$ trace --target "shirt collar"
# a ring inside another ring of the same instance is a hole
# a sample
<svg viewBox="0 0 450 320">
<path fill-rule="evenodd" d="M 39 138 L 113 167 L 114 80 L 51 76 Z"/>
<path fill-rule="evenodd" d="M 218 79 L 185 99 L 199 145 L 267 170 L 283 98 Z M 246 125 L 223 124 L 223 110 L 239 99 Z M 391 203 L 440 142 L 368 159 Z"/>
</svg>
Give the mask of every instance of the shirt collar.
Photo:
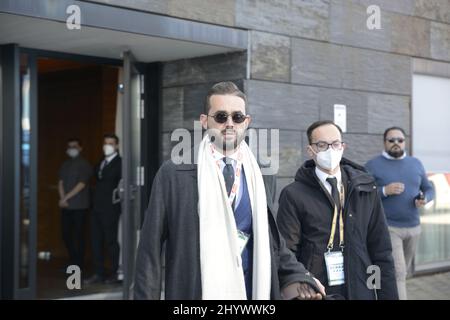
<svg viewBox="0 0 450 320">
<path fill-rule="evenodd" d="M 342 177 L 340 166 L 337 172 L 333 175 L 330 175 L 321 170 L 316 166 L 315 168 L 315 172 L 317 176 L 322 183 L 322 184 L 329 183 L 325 180 L 329 177 L 335 177 L 337 180 L 337 184 L 338 186 L 341 185 Z"/>
<path fill-rule="evenodd" d="M 237 161 L 238 155 L 237 149 L 233 154 L 225 156 L 215 148 L 215 152 L 213 154 L 214 159 L 217 161 L 217 160 L 221 160 L 223 163 L 222 159 L 225 157 L 232 159 L 232 163 L 234 166 Z"/>
<path fill-rule="evenodd" d="M 119 154 L 116 152 L 113 153 L 113 154 L 107 157 L 105 157 L 105 160 L 109 163 Z"/>
<path fill-rule="evenodd" d="M 405 158 L 406 156 L 406 151 L 404 151 L 404 153 L 401 157 L 397 158 L 393 157 L 390 155 L 385 151 L 383 151 L 381 155 L 387 159 L 392 160 L 401 160 Z"/>
</svg>

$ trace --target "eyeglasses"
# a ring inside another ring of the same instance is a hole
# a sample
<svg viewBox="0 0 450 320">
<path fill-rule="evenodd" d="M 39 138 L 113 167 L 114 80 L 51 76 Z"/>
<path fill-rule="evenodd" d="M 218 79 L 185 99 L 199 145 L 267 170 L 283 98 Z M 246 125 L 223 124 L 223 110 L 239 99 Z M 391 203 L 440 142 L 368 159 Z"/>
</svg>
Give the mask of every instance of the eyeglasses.
<svg viewBox="0 0 450 320">
<path fill-rule="evenodd" d="M 234 112 L 231 114 L 226 113 L 228 112 L 223 111 L 219 111 L 213 115 L 207 115 L 210 117 L 214 118 L 214 120 L 218 123 L 222 124 L 227 122 L 229 116 L 231 116 L 233 122 L 238 124 L 243 123 L 248 116 L 243 114 L 242 112 Z"/>
<path fill-rule="evenodd" d="M 318 141 L 320 142 L 312 143 L 311 144 L 311 145 L 315 145 L 317 148 L 317 149 L 319 152 L 326 151 L 328 150 L 330 146 L 335 150 L 341 150 L 343 146 L 344 142 L 339 141 L 335 141 L 331 143 L 329 143 L 322 141 Z"/>
<path fill-rule="evenodd" d="M 385 140 L 389 142 L 389 143 L 393 143 L 398 142 L 398 143 L 402 143 L 406 140 L 403 138 L 390 138 Z"/>
</svg>

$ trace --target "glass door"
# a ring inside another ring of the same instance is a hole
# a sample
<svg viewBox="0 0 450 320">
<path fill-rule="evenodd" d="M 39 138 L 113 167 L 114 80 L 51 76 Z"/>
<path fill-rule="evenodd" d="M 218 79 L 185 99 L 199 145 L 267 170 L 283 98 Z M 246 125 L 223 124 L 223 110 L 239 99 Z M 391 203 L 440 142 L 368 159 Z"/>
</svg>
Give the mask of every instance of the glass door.
<svg viewBox="0 0 450 320">
<path fill-rule="evenodd" d="M 1 216 L 0 230 L 1 240 L 1 298 L 6 299 L 31 299 L 35 297 L 36 261 L 36 188 L 37 184 L 36 167 L 37 154 L 36 135 L 37 131 L 36 104 L 36 64 L 35 56 L 21 52 L 17 45 L 0 45 L 1 61 L 0 65 L 1 83 L 0 117 L 2 121 L 1 128 L 1 175 Z"/>
<path fill-rule="evenodd" d="M 131 52 L 127 51 L 123 53 L 124 72 L 123 103 L 123 165 L 122 172 L 123 178 L 122 203 L 123 225 L 123 249 L 122 262 L 124 274 L 124 299 L 128 299 L 132 298 L 132 294 L 135 269 L 135 258 L 139 234 L 141 207 L 141 190 L 144 185 L 144 179 L 145 175 L 144 168 L 141 163 L 141 126 L 144 116 L 144 105 L 143 76 L 138 70 L 136 61 Z"/>
</svg>

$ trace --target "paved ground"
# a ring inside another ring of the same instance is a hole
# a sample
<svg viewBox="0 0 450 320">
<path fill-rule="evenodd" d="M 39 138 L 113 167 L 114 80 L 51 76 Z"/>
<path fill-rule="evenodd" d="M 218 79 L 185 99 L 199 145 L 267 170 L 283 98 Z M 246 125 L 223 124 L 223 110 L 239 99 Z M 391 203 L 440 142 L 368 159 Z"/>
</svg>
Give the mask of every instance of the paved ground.
<svg viewBox="0 0 450 320">
<path fill-rule="evenodd" d="M 408 300 L 450 300 L 450 271 L 445 273 L 439 273 L 431 275 L 413 277 L 407 280 Z M 72 299 L 107 300 L 113 299 L 114 300 L 118 299 L 118 300 L 122 299 L 122 292 L 120 288 L 116 288 L 116 289 L 97 294 L 80 297 L 72 297 Z"/>
<path fill-rule="evenodd" d="M 450 300 L 450 272 L 446 273 L 440 273 L 432 275 L 423 276 L 411 278 L 407 280 L 407 284 L 408 300 Z"/>
</svg>

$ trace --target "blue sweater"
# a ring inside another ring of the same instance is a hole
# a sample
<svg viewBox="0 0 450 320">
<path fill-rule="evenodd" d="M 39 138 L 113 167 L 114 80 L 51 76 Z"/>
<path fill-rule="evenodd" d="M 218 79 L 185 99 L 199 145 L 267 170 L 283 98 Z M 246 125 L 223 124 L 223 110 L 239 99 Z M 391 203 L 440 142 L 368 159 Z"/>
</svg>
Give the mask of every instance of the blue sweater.
<svg viewBox="0 0 450 320">
<path fill-rule="evenodd" d="M 419 212 L 415 205 L 415 198 L 419 193 L 420 189 L 425 195 L 426 202 L 434 199 L 434 190 L 428 179 L 424 168 L 421 162 L 416 158 L 408 156 L 400 160 L 393 160 L 385 158 L 382 154 L 366 163 L 366 169 L 376 178 L 376 183 L 379 187 L 384 209 L 389 226 L 404 228 L 414 227 L 420 224 Z M 403 193 L 399 195 L 393 195 L 385 197 L 382 192 L 382 187 L 394 182 L 400 182 L 404 184 L 405 188 Z"/>
</svg>

